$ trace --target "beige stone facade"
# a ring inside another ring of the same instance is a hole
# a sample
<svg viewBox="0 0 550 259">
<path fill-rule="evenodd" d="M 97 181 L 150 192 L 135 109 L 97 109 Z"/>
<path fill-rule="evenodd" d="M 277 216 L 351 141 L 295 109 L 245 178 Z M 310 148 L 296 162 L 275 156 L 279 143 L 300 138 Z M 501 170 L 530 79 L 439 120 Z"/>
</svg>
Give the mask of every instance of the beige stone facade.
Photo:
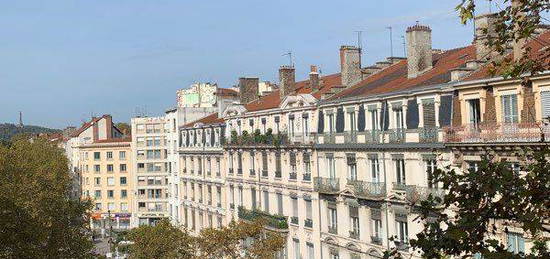
<svg viewBox="0 0 550 259">
<path fill-rule="evenodd" d="M 110 228 L 108 224 L 112 224 L 113 229 L 125 229 L 130 228 L 132 214 L 134 210 L 135 171 L 132 162 L 132 152 L 130 138 L 124 139 L 113 139 L 84 145 L 79 148 L 80 156 L 80 169 L 82 173 L 82 194 L 83 198 L 91 198 L 94 205 L 91 222 L 93 229 Z M 111 223 L 109 223 L 109 215 L 111 218 Z"/>
</svg>

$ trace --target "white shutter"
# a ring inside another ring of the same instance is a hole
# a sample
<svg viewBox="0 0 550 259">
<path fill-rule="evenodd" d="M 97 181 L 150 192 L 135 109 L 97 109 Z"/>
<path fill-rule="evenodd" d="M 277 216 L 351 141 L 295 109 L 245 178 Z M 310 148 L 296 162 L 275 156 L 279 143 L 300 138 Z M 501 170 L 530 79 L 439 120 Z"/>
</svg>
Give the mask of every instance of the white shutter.
<svg viewBox="0 0 550 259">
<path fill-rule="evenodd" d="M 549 118 L 550 116 L 550 91 L 543 91 L 545 92 L 541 92 L 541 100 L 542 116 L 543 120 L 545 118 Z"/>
</svg>

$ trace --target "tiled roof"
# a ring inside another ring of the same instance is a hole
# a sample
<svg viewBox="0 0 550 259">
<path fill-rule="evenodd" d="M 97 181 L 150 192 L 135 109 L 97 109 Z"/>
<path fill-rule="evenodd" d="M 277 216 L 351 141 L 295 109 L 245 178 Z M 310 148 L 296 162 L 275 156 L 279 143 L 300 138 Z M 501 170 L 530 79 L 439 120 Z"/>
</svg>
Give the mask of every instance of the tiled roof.
<svg viewBox="0 0 550 259">
<path fill-rule="evenodd" d="M 218 117 L 218 113 L 217 112 L 209 115 L 198 120 L 186 124 L 182 127 L 193 127 L 195 124 L 200 123 L 205 124 L 203 125 L 208 125 L 222 123 L 224 122 L 224 119 Z"/>
<path fill-rule="evenodd" d="M 295 90 L 296 94 L 312 94 L 315 98 L 319 99 L 323 93 L 330 91 L 332 87 L 341 85 L 341 78 L 339 73 L 328 75 L 320 78 L 320 89 L 315 91 L 309 86 L 309 80 L 300 81 L 295 83 Z M 257 111 L 276 108 L 280 105 L 281 101 L 280 94 L 280 90 L 276 90 L 271 93 L 245 105 L 246 111 Z"/>
<path fill-rule="evenodd" d="M 216 95 L 221 96 L 238 96 L 238 92 L 232 89 L 226 88 L 218 88 L 216 94 Z"/>
<path fill-rule="evenodd" d="M 112 138 L 97 140 L 92 143 L 117 143 L 126 142 L 130 142 L 132 141 L 131 136 L 126 136 L 122 138 Z"/>
<path fill-rule="evenodd" d="M 91 119 L 93 120 L 84 123 L 80 128 L 76 130 L 72 133 L 71 133 L 70 137 L 78 137 L 78 135 L 79 135 L 87 129 L 92 126 L 92 125 L 108 115 L 104 115 L 100 117 L 95 117 Z"/>
<path fill-rule="evenodd" d="M 536 38 L 530 41 L 526 45 L 526 47 L 530 48 L 529 57 L 533 59 L 544 59 L 542 63 L 545 65 L 545 69 L 550 69 L 550 59 L 549 55 L 550 47 L 550 31 L 546 31 L 540 35 Z M 488 63 L 489 64 L 485 65 L 480 69 L 468 76 L 464 81 L 473 80 L 477 80 L 489 77 L 493 77 L 490 72 L 492 64 Z M 512 58 L 514 54 L 510 53 L 506 58 Z"/>
<path fill-rule="evenodd" d="M 343 98 L 381 94 L 396 91 L 410 89 L 416 87 L 445 83 L 451 81 L 450 70 L 463 66 L 467 61 L 475 59 L 475 46 L 471 45 L 466 47 L 444 51 L 433 55 L 433 68 L 414 78 L 407 78 L 407 60 L 402 60 L 365 79 L 357 84 L 334 95 L 328 99 L 333 100 Z"/>
</svg>

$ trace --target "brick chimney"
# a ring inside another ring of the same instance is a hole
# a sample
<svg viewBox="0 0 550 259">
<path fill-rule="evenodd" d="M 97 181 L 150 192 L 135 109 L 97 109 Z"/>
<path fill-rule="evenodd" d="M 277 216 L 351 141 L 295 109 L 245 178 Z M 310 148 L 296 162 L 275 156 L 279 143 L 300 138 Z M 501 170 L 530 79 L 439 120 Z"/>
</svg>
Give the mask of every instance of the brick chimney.
<svg viewBox="0 0 550 259">
<path fill-rule="evenodd" d="M 240 103 L 242 104 L 246 104 L 253 101 L 257 100 L 259 97 L 259 78 L 252 78 L 242 77 L 240 78 L 239 79 L 239 91 Z"/>
<path fill-rule="evenodd" d="M 512 42 L 513 48 L 513 54 L 514 60 L 518 61 L 522 58 L 526 41 L 526 40 L 527 39 L 523 38 L 522 39 L 516 40 Z M 522 22 L 525 18 L 525 13 L 519 11 L 522 7 L 521 1 L 519 0 L 512 0 L 511 3 L 512 10 L 518 9 L 518 13 L 517 12 L 518 20 Z M 514 28 L 515 32 L 516 31 L 520 30 L 518 28 Z M 518 37 L 519 37 L 518 33 L 517 33 L 513 36 Z"/>
<path fill-rule="evenodd" d="M 407 52 L 408 74 L 408 78 L 414 78 L 427 70 L 432 69 L 432 50 L 431 29 L 427 26 L 421 25 L 417 23 L 416 25 L 407 28 L 406 32 L 407 42 Z"/>
<path fill-rule="evenodd" d="M 309 86 L 314 90 L 318 90 L 320 87 L 320 79 L 317 66 L 313 65 L 310 66 L 309 81 Z"/>
<path fill-rule="evenodd" d="M 340 51 L 341 76 L 342 86 L 349 87 L 361 81 L 362 80 L 361 63 L 361 49 L 357 47 L 353 46 L 341 46 Z"/>
<path fill-rule="evenodd" d="M 294 93 L 295 79 L 295 68 L 292 66 L 286 66 L 284 65 L 279 68 L 279 88 L 281 100 L 286 96 L 287 96 Z"/>
<path fill-rule="evenodd" d="M 492 58 L 495 55 L 492 55 L 490 47 L 486 45 L 491 37 L 495 37 L 495 24 L 497 20 L 497 15 L 494 13 L 485 14 L 476 16 L 474 20 L 476 29 L 474 39 L 474 44 L 476 48 L 476 59 L 482 61 L 486 61 Z"/>
</svg>

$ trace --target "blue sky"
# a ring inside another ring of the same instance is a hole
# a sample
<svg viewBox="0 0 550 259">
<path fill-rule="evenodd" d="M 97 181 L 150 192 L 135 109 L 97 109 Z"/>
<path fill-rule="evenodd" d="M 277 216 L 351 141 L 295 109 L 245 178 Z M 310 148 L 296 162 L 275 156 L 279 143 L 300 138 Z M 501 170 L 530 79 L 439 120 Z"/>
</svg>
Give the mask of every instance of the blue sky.
<svg viewBox="0 0 550 259">
<path fill-rule="evenodd" d="M 70 125 L 78 125 L 92 114 L 112 113 L 115 121 L 129 121 L 137 108 L 146 109 L 149 115 L 161 115 L 165 109 L 175 105 L 175 91 L 197 81 L 217 82 L 222 87 L 231 87 L 240 76 L 258 76 L 263 80 L 277 81 L 277 66 L 288 63 L 288 58 L 281 55 L 289 50 L 293 51 L 298 79 L 306 78 L 310 64 L 319 65 L 324 74 L 339 72 L 338 49 L 340 45 L 352 45 L 356 43 L 356 31 L 363 30 L 363 64 L 367 65 L 390 55 L 388 25 L 393 27 L 394 55 L 403 56 L 402 37 L 407 26 L 419 21 L 432 27 L 433 48 L 449 49 L 471 44 L 473 30 L 471 25 L 461 26 L 453 9 L 461 0 L 432 0 L 280 1 L 148 0 L 96 0 L 14 1 L 2 0 L 0 4 L 0 122 L 17 122 L 19 110 L 23 112 L 25 123 L 60 128 Z M 485 10 L 488 4 L 480 3 Z"/>
</svg>

